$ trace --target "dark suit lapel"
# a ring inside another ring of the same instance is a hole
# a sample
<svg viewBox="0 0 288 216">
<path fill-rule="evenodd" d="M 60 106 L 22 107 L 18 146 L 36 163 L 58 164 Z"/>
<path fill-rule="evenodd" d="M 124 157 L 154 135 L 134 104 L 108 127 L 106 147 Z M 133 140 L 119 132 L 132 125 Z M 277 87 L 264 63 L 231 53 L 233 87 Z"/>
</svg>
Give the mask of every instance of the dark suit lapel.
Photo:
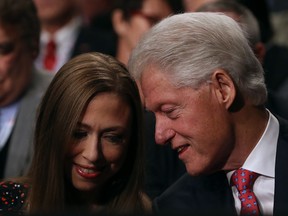
<svg viewBox="0 0 288 216">
<path fill-rule="evenodd" d="M 228 182 L 226 175 L 223 171 L 222 171 L 206 176 L 199 176 L 195 177 L 189 176 L 187 180 L 188 184 L 185 184 L 186 190 L 189 190 L 190 201 L 189 205 L 193 211 L 200 211 L 196 213 L 207 215 L 236 215 L 235 205 L 234 204 L 234 200 L 231 189 Z"/>
<path fill-rule="evenodd" d="M 285 120 L 278 118 L 280 125 L 280 132 L 277 145 L 276 161 L 275 170 L 275 186 L 274 207 L 274 215 L 288 215 L 288 122 Z"/>
<path fill-rule="evenodd" d="M 217 212 L 222 214 L 220 215 L 236 215 L 236 211 L 234 206 L 234 199 L 232 193 L 231 188 L 228 182 L 225 172 L 221 171 L 222 172 L 215 173 L 208 177 L 209 179 L 204 187 L 210 188 L 208 189 L 210 190 L 206 190 L 204 196 L 202 197 L 208 197 L 207 201 L 213 203 L 212 209 L 215 211 L 213 215 L 218 215 Z"/>
</svg>

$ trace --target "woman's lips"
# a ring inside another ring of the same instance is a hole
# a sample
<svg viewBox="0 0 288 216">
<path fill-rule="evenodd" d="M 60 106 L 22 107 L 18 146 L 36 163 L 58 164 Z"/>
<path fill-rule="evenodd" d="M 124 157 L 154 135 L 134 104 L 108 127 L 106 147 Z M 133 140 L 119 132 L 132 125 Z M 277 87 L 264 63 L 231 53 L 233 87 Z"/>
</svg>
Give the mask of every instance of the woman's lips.
<svg viewBox="0 0 288 216">
<path fill-rule="evenodd" d="M 82 177 L 88 179 L 93 179 L 97 177 L 101 174 L 103 169 L 89 168 L 85 168 L 78 165 L 76 165 L 76 172 Z"/>
</svg>

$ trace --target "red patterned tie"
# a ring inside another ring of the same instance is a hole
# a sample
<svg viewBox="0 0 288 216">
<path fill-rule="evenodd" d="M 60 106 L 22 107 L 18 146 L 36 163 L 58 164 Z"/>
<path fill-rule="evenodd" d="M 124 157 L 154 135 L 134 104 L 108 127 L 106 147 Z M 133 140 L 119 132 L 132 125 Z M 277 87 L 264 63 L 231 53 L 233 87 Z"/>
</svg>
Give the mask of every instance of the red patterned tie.
<svg viewBox="0 0 288 216">
<path fill-rule="evenodd" d="M 259 175 L 256 173 L 241 168 L 237 170 L 236 170 L 231 177 L 231 184 L 236 186 L 238 190 L 239 194 L 238 196 L 241 202 L 241 210 L 240 215 L 260 215 L 260 213 L 256 198 L 256 197 L 253 191 L 252 192 L 253 185 L 255 181 Z"/>
<path fill-rule="evenodd" d="M 51 71 L 53 70 L 56 62 L 56 42 L 55 44 L 54 40 L 50 40 L 47 44 L 46 49 L 46 54 L 44 58 L 44 66 L 46 70 Z"/>
</svg>

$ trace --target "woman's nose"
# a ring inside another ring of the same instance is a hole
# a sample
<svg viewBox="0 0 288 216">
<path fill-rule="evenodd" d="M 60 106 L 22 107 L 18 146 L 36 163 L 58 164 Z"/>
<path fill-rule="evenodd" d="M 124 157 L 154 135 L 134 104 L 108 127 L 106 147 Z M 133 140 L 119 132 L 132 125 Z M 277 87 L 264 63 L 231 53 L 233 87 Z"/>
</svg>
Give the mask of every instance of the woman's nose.
<svg viewBox="0 0 288 216">
<path fill-rule="evenodd" d="M 98 139 L 96 138 L 90 138 L 92 139 L 88 139 L 84 146 L 82 153 L 82 156 L 91 162 L 94 162 L 99 159 L 100 152 L 99 143 Z"/>
</svg>

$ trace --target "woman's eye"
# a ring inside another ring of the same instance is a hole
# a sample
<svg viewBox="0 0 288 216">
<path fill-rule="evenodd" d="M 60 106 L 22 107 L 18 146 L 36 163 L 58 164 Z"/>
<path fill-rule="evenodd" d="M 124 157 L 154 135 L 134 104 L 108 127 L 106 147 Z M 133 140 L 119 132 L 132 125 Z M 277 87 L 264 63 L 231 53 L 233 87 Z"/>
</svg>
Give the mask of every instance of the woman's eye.
<svg viewBox="0 0 288 216">
<path fill-rule="evenodd" d="M 123 143 L 124 139 L 122 135 L 117 135 L 119 134 L 113 135 L 114 134 L 110 135 L 104 135 L 102 138 L 103 143 L 118 144 L 119 144 Z"/>
<path fill-rule="evenodd" d="M 73 137 L 76 139 L 81 139 L 87 136 L 87 132 L 83 131 L 76 131 L 73 133 Z"/>
</svg>

